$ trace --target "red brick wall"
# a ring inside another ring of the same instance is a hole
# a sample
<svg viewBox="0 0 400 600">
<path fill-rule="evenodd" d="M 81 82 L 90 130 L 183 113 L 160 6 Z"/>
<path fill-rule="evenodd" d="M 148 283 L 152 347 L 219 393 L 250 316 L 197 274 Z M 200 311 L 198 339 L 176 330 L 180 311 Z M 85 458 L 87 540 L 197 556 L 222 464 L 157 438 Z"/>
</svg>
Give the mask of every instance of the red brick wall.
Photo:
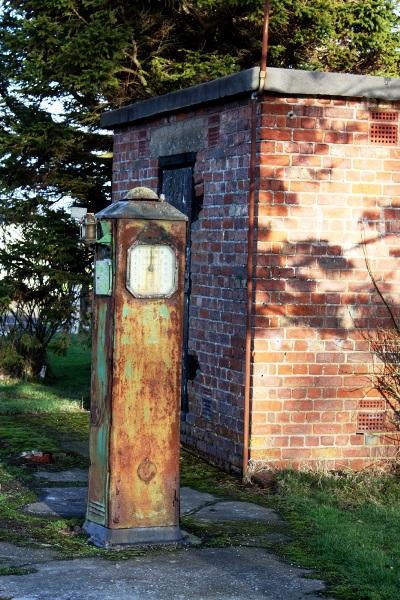
<svg viewBox="0 0 400 600">
<path fill-rule="evenodd" d="M 122 199 L 127 190 L 138 185 L 146 185 L 156 190 L 158 186 L 158 156 L 152 156 L 151 141 L 158 129 L 167 125 L 179 125 L 183 120 L 197 119 L 204 134 L 198 144 L 195 171 L 196 194 L 204 194 L 203 205 L 199 218 L 192 226 L 192 289 L 190 313 L 189 350 L 199 361 L 200 368 L 194 381 L 189 382 L 189 412 L 183 416 L 181 439 L 223 466 L 237 468 L 242 464 L 243 420 L 244 345 L 246 310 L 247 213 L 248 193 L 248 172 L 250 148 L 249 104 L 246 100 L 190 113 L 184 113 L 121 129 L 115 135 L 113 191 L 114 200 Z M 189 140 L 190 151 L 193 142 Z"/>
<path fill-rule="evenodd" d="M 259 189 L 254 334 L 254 362 L 252 395 L 251 458 L 282 466 L 323 463 L 329 468 L 361 468 L 374 458 L 384 456 L 391 452 L 382 436 L 357 434 L 357 417 L 361 399 L 375 397 L 364 374 L 370 369 L 371 358 L 361 328 L 387 327 L 387 318 L 366 270 L 363 241 L 371 267 L 388 299 L 398 303 L 400 288 L 400 271 L 398 267 L 400 216 L 400 150 L 397 144 L 372 143 L 369 138 L 372 111 L 394 110 L 393 123 L 398 127 L 399 106 L 378 106 L 355 100 L 266 97 L 261 107 L 259 135 Z"/>
<path fill-rule="evenodd" d="M 391 110 L 398 119 L 399 106 L 371 105 L 357 100 L 266 98 L 260 107 L 259 123 L 258 220 L 255 266 L 256 287 L 254 311 L 251 440 L 251 459 L 282 466 L 323 463 L 327 468 L 362 467 L 374 458 L 389 455 L 393 448 L 383 436 L 358 433 L 357 419 L 360 410 L 370 413 L 362 399 L 376 399 L 364 374 L 370 369 L 371 358 L 362 328 L 387 327 L 387 318 L 366 270 L 363 242 L 373 271 L 388 299 L 397 304 L 400 294 L 400 272 L 397 267 L 400 202 L 400 151 L 397 144 L 372 143 L 369 134 L 374 111 Z M 245 100 L 157 119 L 118 130 L 115 136 L 113 195 L 117 201 L 134 185 L 146 185 L 157 191 L 159 171 L 152 141 L 162 127 L 197 120 L 203 133 L 196 146 L 187 149 L 198 153 L 195 168 L 196 194 L 204 194 L 203 208 L 192 228 L 192 287 L 189 352 L 197 358 L 200 368 L 194 381 L 189 383 L 189 410 L 182 419 L 182 440 L 225 467 L 240 468 L 242 458 L 244 383 L 244 345 L 246 306 L 246 289 L 248 174 L 250 150 L 250 101 Z"/>
</svg>

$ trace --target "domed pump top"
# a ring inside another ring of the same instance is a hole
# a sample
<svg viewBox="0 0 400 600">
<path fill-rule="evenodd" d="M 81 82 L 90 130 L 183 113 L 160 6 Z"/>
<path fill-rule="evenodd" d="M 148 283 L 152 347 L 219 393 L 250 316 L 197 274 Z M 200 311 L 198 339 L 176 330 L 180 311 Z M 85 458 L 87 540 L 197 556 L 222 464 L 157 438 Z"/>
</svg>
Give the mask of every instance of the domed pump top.
<svg viewBox="0 0 400 600">
<path fill-rule="evenodd" d="M 126 194 L 122 201 L 138 201 L 143 200 L 161 201 L 166 199 L 163 196 L 159 197 L 153 190 L 147 187 L 142 186 L 138 186 L 129 190 Z"/>
<path fill-rule="evenodd" d="M 188 220 L 186 216 L 166 201 L 163 194 L 159 196 L 151 189 L 143 186 L 139 186 L 131 189 L 127 192 L 122 200 L 113 203 L 95 215 L 97 219 L 144 219 L 149 220 L 186 221 Z"/>
</svg>

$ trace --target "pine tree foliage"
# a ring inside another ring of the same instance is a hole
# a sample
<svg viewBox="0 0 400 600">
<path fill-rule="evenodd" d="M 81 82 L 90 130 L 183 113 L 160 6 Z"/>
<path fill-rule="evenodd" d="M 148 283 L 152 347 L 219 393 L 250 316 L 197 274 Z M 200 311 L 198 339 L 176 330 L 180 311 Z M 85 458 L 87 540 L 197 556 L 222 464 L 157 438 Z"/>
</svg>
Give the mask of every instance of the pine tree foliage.
<svg viewBox="0 0 400 600">
<path fill-rule="evenodd" d="M 44 198 L 31 198 L 22 196 L 0 207 L 0 263 L 1 267 L 0 290 L 0 374 L 14 377 L 37 376 L 46 362 L 46 352 L 51 343 L 56 350 L 64 350 L 63 332 L 68 332 L 74 324 L 82 286 L 86 285 L 89 269 L 89 254 L 86 248 L 79 243 L 76 225 L 64 210 L 57 210 Z"/>
<path fill-rule="evenodd" d="M 0 188 L 11 193 L 18 185 L 27 186 L 47 196 L 68 195 L 97 209 L 109 199 L 111 138 L 97 133 L 101 112 L 150 96 L 163 93 L 207 80 L 258 64 L 260 54 L 263 0 L 113 0 L 5 0 L 0 18 L 0 91 L 2 102 L 0 121 Z M 272 0 L 269 61 L 271 66 L 389 75 L 400 75 L 400 46 L 399 19 L 396 0 Z M 62 104 L 63 118 L 54 119 L 50 108 L 55 101 Z"/>
<path fill-rule="evenodd" d="M 47 263 L 36 262 L 49 268 L 43 288 L 51 281 L 62 297 L 69 284 L 69 273 L 85 273 L 85 259 L 70 272 L 71 240 L 76 241 L 76 235 L 59 212 L 48 213 L 49 203 L 68 197 L 96 212 L 110 200 L 112 136 L 98 129 L 102 112 L 145 98 L 219 77 L 259 63 L 264 0 L 3 0 L 0 13 L 0 209 L 12 221 L 11 207 L 19 220 L 25 214 L 25 225 L 39 223 L 44 213 L 49 217 L 40 227 L 49 226 L 49 239 L 54 235 L 53 226 L 65 227 L 69 234 L 59 236 Z M 281 67 L 400 76 L 398 0 L 271 0 L 269 65 Z M 21 290 L 34 275 L 33 247 L 26 236 L 25 249 L 18 244 L 8 248 L 9 256 L 27 256 L 21 270 L 7 261 L 7 253 L 0 251 L 0 267 L 7 276 L 2 282 L 0 301 L 10 300 L 20 293 L 18 285 L 12 294 L 7 291 L 19 279 Z M 66 280 L 51 277 L 51 269 L 66 276 Z M 60 305 L 60 323 L 68 322 Z M 48 316 L 51 331 L 55 320 Z"/>
</svg>

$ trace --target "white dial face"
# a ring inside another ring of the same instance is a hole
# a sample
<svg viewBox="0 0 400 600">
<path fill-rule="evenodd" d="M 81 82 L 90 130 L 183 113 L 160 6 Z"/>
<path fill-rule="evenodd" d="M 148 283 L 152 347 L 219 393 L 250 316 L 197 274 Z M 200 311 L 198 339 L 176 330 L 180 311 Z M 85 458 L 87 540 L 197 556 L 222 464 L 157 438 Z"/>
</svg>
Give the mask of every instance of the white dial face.
<svg viewBox="0 0 400 600">
<path fill-rule="evenodd" d="M 176 257 L 174 249 L 167 245 L 138 244 L 128 249 L 127 282 L 127 288 L 135 297 L 169 297 L 175 292 L 177 287 L 176 264 Z"/>
</svg>

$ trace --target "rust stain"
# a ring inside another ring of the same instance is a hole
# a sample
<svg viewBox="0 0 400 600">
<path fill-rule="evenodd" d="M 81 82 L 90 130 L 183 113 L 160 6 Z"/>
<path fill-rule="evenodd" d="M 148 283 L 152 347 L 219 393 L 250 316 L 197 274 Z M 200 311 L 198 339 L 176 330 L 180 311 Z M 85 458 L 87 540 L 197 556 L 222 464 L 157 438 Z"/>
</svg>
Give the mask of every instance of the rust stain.
<svg viewBox="0 0 400 600">
<path fill-rule="evenodd" d="M 141 462 L 137 470 L 138 475 L 141 480 L 148 484 L 155 476 L 157 472 L 156 465 L 147 458 Z"/>
<path fill-rule="evenodd" d="M 179 418 L 181 387 L 181 351 L 183 324 L 183 297 L 186 223 L 182 221 L 149 221 L 121 219 L 113 222 L 114 256 L 114 297 L 95 297 L 94 324 L 94 352 L 92 368 L 92 393 L 88 519 L 111 528 L 179 526 Z M 126 286 L 128 249 L 137 242 L 143 243 L 166 244 L 175 250 L 178 262 L 177 290 L 169 298 L 135 298 Z M 109 250 L 106 246 L 96 250 L 101 259 Z"/>
<path fill-rule="evenodd" d="M 179 423 L 182 326 L 183 316 L 183 291 L 184 257 L 186 226 L 185 222 L 154 222 L 119 220 L 118 225 L 118 247 L 116 259 L 116 286 L 117 294 L 115 308 L 113 400 L 113 419 L 110 442 L 110 476 L 109 505 L 110 519 L 117 528 L 168 526 L 178 526 L 179 514 L 179 503 L 176 499 L 179 491 Z M 165 243 L 176 249 L 179 262 L 178 290 L 169 298 L 135 298 L 126 287 L 126 264 L 128 248 L 139 241 L 143 243 Z"/>
</svg>

